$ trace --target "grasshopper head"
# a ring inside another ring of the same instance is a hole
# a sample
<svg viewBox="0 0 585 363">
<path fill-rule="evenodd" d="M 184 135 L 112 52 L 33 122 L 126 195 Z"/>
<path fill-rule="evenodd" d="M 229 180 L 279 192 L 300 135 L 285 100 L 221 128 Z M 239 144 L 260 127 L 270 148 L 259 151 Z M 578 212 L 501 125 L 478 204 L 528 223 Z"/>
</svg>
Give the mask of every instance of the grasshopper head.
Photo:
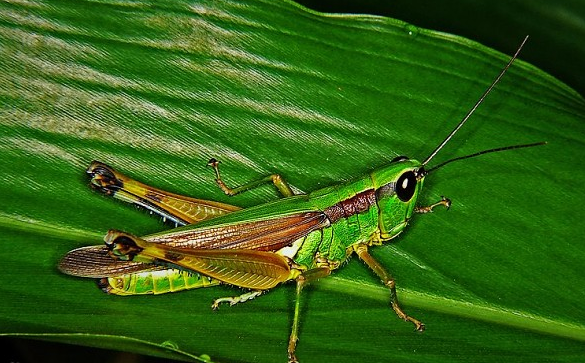
<svg viewBox="0 0 585 363">
<path fill-rule="evenodd" d="M 416 202 L 423 183 L 426 172 L 420 162 L 406 158 L 401 156 L 394 159 L 388 166 L 373 172 L 371 176 L 376 192 L 376 200 L 379 210 L 379 218 L 378 223 L 382 240 L 390 239 L 396 236 L 405 228 L 415 209 Z"/>
<path fill-rule="evenodd" d="M 379 220 L 380 240 L 386 240 L 394 237 L 402 231 L 415 211 L 415 205 L 425 177 L 429 173 L 455 161 L 472 158 L 484 154 L 547 144 L 544 142 L 516 145 L 490 149 L 451 159 L 425 170 L 425 167 L 452 138 L 467 121 L 500 80 L 517 57 L 528 38 L 526 36 L 517 51 L 483 94 L 457 125 L 449 134 L 422 163 L 405 157 L 397 157 L 386 167 L 373 172 L 371 176 L 376 192 L 376 200 L 379 210 Z M 448 208 L 450 204 L 449 199 L 443 198 L 442 201 L 431 206 L 418 209 L 422 214 L 431 210 L 436 205 L 443 205 Z"/>
</svg>

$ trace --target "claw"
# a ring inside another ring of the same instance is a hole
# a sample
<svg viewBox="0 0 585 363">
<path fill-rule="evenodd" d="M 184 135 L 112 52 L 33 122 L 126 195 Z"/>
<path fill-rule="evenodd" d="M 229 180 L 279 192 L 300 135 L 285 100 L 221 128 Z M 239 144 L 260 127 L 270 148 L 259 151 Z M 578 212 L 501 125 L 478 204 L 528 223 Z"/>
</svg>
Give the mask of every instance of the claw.
<svg viewBox="0 0 585 363">
<path fill-rule="evenodd" d="M 443 196 L 441 196 L 441 200 L 429 206 L 423 207 L 416 207 L 415 210 L 416 213 L 421 213 L 423 214 L 433 212 L 433 208 L 434 208 L 441 205 L 446 207 L 447 211 L 450 208 L 452 203 L 451 200 Z"/>
</svg>

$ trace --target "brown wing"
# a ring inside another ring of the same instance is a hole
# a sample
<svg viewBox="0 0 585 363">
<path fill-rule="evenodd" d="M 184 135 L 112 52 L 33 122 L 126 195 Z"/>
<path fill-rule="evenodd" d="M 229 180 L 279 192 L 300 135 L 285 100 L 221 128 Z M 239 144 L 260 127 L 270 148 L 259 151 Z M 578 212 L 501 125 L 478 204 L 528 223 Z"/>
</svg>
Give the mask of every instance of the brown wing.
<svg viewBox="0 0 585 363">
<path fill-rule="evenodd" d="M 307 235 L 311 232 L 329 225 L 329 221 L 324 213 L 318 211 L 298 213 L 274 218 L 211 226 L 200 228 L 172 230 L 165 233 L 142 237 L 147 241 L 167 244 L 172 247 L 196 249 L 244 249 L 266 251 L 276 251 Z"/>
<path fill-rule="evenodd" d="M 328 218 L 321 212 L 304 212 L 281 217 L 226 225 L 212 226 L 202 228 L 186 229 L 178 231 L 172 230 L 165 233 L 142 237 L 145 241 L 161 243 L 173 247 L 191 249 L 243 249 L 265 251 L 276 251 L 286 246 L 316 230 L 328 226 Z M 136 262 L 117 261 L 110 257 L 106 246 L 89 246 L 70 251 L 62 260 L 59 265 L 59 269 L 64 273 L 76 276 L 91 277 L 111 277 L 148 270 L 155 270 L 164 268 Z"/>
<path fill-rule="evenodd" d="M 109 250 L 104 246 L 88 246 L 73 250 L 67 253 L 60 262 L 58 267 L 61 272 L 71 275 L 76 276 L 93 278 L 112 277 L 139 272 L 159 270 L 166 269 L 162 267 L 135 262 L 114 260 L 109 254 Z"/>
</svg>

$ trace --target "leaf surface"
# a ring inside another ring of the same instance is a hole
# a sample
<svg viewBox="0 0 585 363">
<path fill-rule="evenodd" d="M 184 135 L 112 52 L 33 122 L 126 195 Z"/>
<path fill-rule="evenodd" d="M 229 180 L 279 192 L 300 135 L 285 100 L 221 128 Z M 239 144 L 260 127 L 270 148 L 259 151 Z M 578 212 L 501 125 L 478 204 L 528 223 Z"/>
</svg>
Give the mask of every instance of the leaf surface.
<svg viewBox="0 0 585 363">
<path fill-rule="evenodd" d="M 214 298 L 238 294 L 241 290 L 225 287 L 158 296 L 122 297 L 103 295 L 90 280 L 60 275 L 55 266 L 68 250 L 87 245 L 100 245 L 106 230 L 113 228 L 143 236 L 169 227 L 144 214 L 96 194 L 88 188 L 83 169 L 96 158 L 133 177 L 168 191 L 249 207 L 278 197 L 270 185 L 229 200 L 214 184 L 212 171 L 204 166 L 211 156 L 221 160 L 225 179 L 233 186 L 276 171 L 300 190 L 309 191 L 358 177 L 402 154 L 422 161 L 459 121 L 510 57 L 465 39 L 422 29 L 392 19 L 368 16 L 337 16 L 317 14 L 288 2 L 251 1 L 149 2 L 52 1 L 45 2 L 5 2 L 0 5 L 0 159 L 0 239 L 5 283 L 0 286 L 0 333 L 139 352 L 189 360 L 204 354 L 219 362 L 284 362 L 292 314 L 294 285 L 281 286 L 252 302 L 214 312 L 209 308 Z M 445 194 L 455 202 L 450 210 L 415 216 L 406 232 L 392 243 L 372 252 L 393 273 L 406 311 L 428 324 L 425 334 L 418 334 L 391 313 L 387 291 L 357 259 L 307 290 L 298 353 L 303 362 L 412 361 L 572 361 L 581 356 L 585 338 L 584 279 L 581 269 L 585 252 L 580 224 L 585 214 L 579 203 L 585 199 L 579 182 L 585 175 L 583 161 L 585 102 L 576 92 L 533 66 L 518 60 L 470 121 L 438 156 L 434 163 L 487 148 L 547 140 L 543 147 L 500 153 L 452 164 L 427 177 L 421 203 L 432 203 Z"/>
</svg>

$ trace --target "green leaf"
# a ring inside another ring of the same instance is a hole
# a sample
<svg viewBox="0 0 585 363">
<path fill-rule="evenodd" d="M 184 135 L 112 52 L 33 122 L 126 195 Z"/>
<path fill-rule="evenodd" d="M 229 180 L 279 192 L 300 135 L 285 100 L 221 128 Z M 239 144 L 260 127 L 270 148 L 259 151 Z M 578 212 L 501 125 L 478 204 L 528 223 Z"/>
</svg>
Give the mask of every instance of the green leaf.
<svg viewBox="0 0 585 363">
<path fill-rule="evenodd" d="M 337 16 L 316 14 L 289 2 L 114 2 L 84 1 L 18 2 L 0 4 L 0 153 L 0 225 L 4 282 L 0 288 L 0 334 L 119 349 L 188 360 L 207 354 L 214 361 L 276 362 L 285 360 L 295 286 L 285 285 L 251 302 L 214 312 L 209 309 L 213 298 L 238 294 L 239 289 L 224 287 L 157 296 L 121 297 L 103 295 L 90 280 L 64 276 L 55 269 L 60 258 L 72 248 L 99 243 L 110 227 L 142 235 L 169 228 L 145 214 L 96 194 L 88 188 L 83 171 L 92 159 L 99 159 L 140 180 L 170 191 L 249 207 L 278 197 L 270 185 L 228 200 L 214 185 L 212 172 L 205 165 L 210 156 L 222 160 L 225 179 L 234 185 L 277 171 L 300 190 L 309 191 L 361 176 L 401 154 L 423 160 L 471 107 L 510 57 L 463 38 L 420 29 L 396 20 L 367 16 Z M 585 338 L 584 279 L 580 267 L 585 257 L 580 224 L 585 214 L 578 204 L 585 199 L 582 191 L 585 102 L 576 92 L 533 66 L 518 60 L 466 125 L 432 163 L 490 148 L 546 140 L 547 146 L 488 155 L 450 165 L 427 177 L 422 203 L 431 203 L 444 194 L 454 200 L 452 210 L 417 216 L 395 243 L 375 249 L 373 253 L 394 275 L 406 311 L 428 324 L 425 334 L 417 334 L 388 308 L 388 292 L 356 258 L 306 291 L 298 353 L 303 362 L 499 360 L 534 361 L 573 361 L 581 356 Z"/>
</svg>

